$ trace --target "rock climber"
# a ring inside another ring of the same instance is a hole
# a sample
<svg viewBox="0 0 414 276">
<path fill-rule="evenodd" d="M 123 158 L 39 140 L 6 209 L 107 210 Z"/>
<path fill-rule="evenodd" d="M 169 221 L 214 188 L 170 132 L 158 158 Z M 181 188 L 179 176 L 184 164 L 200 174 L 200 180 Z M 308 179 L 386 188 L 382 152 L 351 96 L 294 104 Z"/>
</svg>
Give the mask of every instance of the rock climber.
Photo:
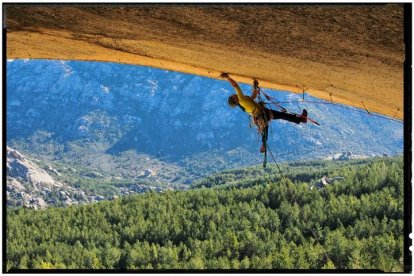
<svg viewBox="0 0 414 276">
<path fill-rule="evenodd" d="M 304 108 L 301 115 L 296 114 L 292 113 L 282 112 L 266 108 L 263 103 L 259 103 L 255 101 L 259 92 L 258 81 L 254 79 L 253 85 L 253 89 L 252 96 L 244 95 L 239 86 L 227 73 L 222 73 L 220 77 L 228 80 L 236 91 L 238 93 L 231 95 L 228 99 L 228 104 L 233 108 L 238 106 L 245 112 L 249 113 L 253 118 L 254 123 L 257 125 L 259 133 L 262 135 L 262 145 L 260 151 L 262 153 L 266 152 L 266 144 L 268 136 L 268 128 L 270 120 L 277 120 L 279 119 L 284 120 L 298 124 L 301 123 L 307 123 L 307 112 Z"/>
</svg>

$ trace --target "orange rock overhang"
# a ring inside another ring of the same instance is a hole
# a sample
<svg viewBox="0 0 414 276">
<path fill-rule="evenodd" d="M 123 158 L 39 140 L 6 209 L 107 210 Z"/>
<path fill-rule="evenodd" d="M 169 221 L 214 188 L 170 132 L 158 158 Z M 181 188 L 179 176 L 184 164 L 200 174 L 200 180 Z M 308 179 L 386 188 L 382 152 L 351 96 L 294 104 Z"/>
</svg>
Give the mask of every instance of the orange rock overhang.
<svg viewBox="0 0 414 276">
<path fill-rule="evenodd" d="M 257 78 L 263 87 L 300 93 L 304 91 L 315 97 L 361 108 L 403 120 L 404 92 L 404 65 L 405 55 L 404 32 L 404 4 L 293 5 L 281 4 L 134 4 L 115 5 L 105 4 L 68 4 L 44 5 L 4 4 L 4 20 L 7 34 L 6 43 L 6 54 L 8 59 L 23 58 L 98 61 L 114 62 L 150 66 L 215 78 L 222 72 L 229 72 L 236 81 L 251 83 L 253 78 Z"/>
</svg>

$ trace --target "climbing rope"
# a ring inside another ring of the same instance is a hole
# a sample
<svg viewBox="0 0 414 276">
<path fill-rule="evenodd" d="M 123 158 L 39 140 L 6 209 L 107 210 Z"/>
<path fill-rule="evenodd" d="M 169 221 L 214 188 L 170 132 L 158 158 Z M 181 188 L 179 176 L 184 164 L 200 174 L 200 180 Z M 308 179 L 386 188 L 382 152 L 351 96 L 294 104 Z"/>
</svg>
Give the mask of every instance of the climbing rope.
<svg viewBox="0 0 414 276">
<path fill-rule="evenodd" d="M 309 229 L 316 241 L 323 249 L 323 253 L 327 261 L 332 261 L 329 257 L 326 250 L 320 241 L 320 240 L 316 234 L 316 233 L 312 227 L 310 227 L 308 220 L 304 214 L 303 212 L 303 219 L 305 228 Z M 278 170 L 280 176 L 280 180 L 284 179 L 288 179 L 288 178 L 284 176 L 272 152 L 268 147 L 266 144 L 267 148 L 266 152 L 268 150 Z M 287 190 L 293 200 L 296 205 L 300 207 L 300 206 L 297 201 L 296 197 L 291 191 L 287 185 Z M 290 203 L 282 192 L 281 194 L 285 201 Z"/>
<path fill-rule="evenodd" d="M 371 116 L 374 116 L 389 120 L 400 123 L 404 123 L 396 119 L 390 118 L 369 112 L 369 111 L 362 101 L 365 111 L 352 108 L 336 103 L 332 101 L 332 93 L 329 94 L 331 102 L 313 101 L 309 101 L 305 100 L 304 94 L 305 90 L 303 92 L 303 99 L 299 101 L 280 102 L 275 98 L 268 95 L 260 88 L 259 89 L 257 79 L 254 82 L 254 89 L 258 89 L 258 96 L 259 104 L 263 105 L 270 104 L 278 108 L 283 112 L 287 112 L 287 109 L 282 106 L 281 107 L 281 103 L 294 103 L 296 102 L 314 104 L 328 104 L 333 105 L 355 111 L 360 112 L 365 112 Z M 265 168 L 267 163 L 267 153 L 268 151 L 275 164 L 277 169 L 280 176 L 280 180 L 289 178 L 285 177 L 275 157 L 267 144 L 268 132 L 269 125 L 266 119 L 266 112 L 264 112 L 265 126 L 261 133 L 262 137 L 262 142 L 265 148 L 264 155 L 263 167 Z M 308 219 L 304 213 L 302 213 L 303 223 L 304 229 L 309 229 L 316 242 L 322 247 L 323 251 L 322 251 L 326 259 L 326 262 L 333 261 L 329 258 L 327 250 L 321 242 L 316 232 L 311 225 L 308 220 Z M 294 200 L 293 207 L 295 203 L 299 208 L 300 206 L 294 194 L 290 189 L 287 181 L 287 191 L 290 196 L 290 198 Z M 292 202 L 287 199 L 284 193 L 281 193 L 283 198 L 287 202 L 292 206 Z M 262 94 L 266 99 L 270 102 L 265 102 L 262 97 Z M 316 121 L 310 120 L 311 121 L 319 125 Z"/>
<path fill-rule="evenodd" d="M 267 162 L 267 153 L 268 151 L 275 164 L 278 170 L 281 179 L 286 178 L 283 173 L 272 152 L 267 143 L 269 124 L 265 128 L 265 133 L 261 133 L 262 135 L 262 141 L 265 148 L 263 166 L 265 169 Z M 323 249 L 323 253 L 327 261 L 331 260 L 330 259 L 327 253 L 327 251 L 322 244 L 316 234 L 314 230 L 310 225 L 306 217 L 303 215 L 304 224 L 305 228 L 311 229 L 310 230 L 317 243 L 320 244 Z M 267 99 L 271 101 L 273 105 L 280 108 L 284 113 L 288 111 L 278 103 L 276 99 L 270 96 L 265 93 L 259 88 L 259 92 L 258 96 L 259 100 L 259 103 L 264 103 L 263 98 L 262 100 L 261 94 L 263 94 Z M 290 197 L 293 198 L 294 202 L 297 206 L 301 206 L 297 202 L 297 200 L 293 193 L 290 190 L 288 186 L 286 190 L 290 193 Z M 290 202 L 286 198 L 282 192 L 282 195 L 285 201 Z"/>
</svg>

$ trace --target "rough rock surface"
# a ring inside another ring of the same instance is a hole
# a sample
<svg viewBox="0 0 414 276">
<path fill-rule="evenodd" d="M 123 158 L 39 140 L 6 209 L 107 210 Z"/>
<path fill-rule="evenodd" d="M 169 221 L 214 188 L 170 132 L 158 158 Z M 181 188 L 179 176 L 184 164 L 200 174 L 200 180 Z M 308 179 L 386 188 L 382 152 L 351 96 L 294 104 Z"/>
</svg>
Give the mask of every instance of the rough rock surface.
<svg viewBox="0 0 414 276">
<path fill-rule="evenodd" d="M 50 187 L 55 186 L 59 187 L 61 184 L 57 182 L 45 171 L 41 169 L 17 151 L 7 147 L 7 173 L 8 177 L 12 178 L 14 183 L 17 182 L 19 183 L 24 182 L 29 182 L 36 186 L 42 185 Z M 21 184 L 17 184 L 16 188 L 20 188 L 23 186 Z"/>
<path fill-rule="evenodd" d="M 56 205 L 60 200 L 62 204 L 67 205 L 78 203 L 73 197 L 85 196 L 83 191 L 61 183 L 53 178 L 46 170 L 42 169 L 31 160 L 19 152 L 7 146 L 7 160 L 6 164 L 7 170 L 7 202 L 9 206 L 24 206 L 30 208 L 39 209 L 44 208 L 50 205 Z M 49 166 L 48 171 L 55 174 L 57 171 Z M 72 198 L 66 195 L 71 193 Z M 57 197 L 53 195 L 57 193 Z"/>
<path fill-rule="evenodd" d="M 49 206 L 66 206 L 74 204 L 89 203 L 110 199 L 116 199 L 117 196 L 107 198 L 101 195 L 87 193 L 81 189 L 77 188 L 65 183 L 55 180 L 50 174 L 57 176 L 61 175 L 56 169 L 49 165 L 44 169 L 40 168 L 35 162 L 20 152 L 7 146 L 7 160 L 6 164 L 7 172 L 7 186 L 6 190 L 8 206 L 23 206 L 28 208 L 39 209 L 45 208 Z M 153 191 L 162 192 L 166 190 L 173 190 L 172 188 L 143 185 L 125 185 L 118 187 L 118 195 L 124 195 L 138 193 L 142 193 L 153 190 Z"/>
<path fill-rule="evenodd" d="M 304 90 L 317 97 L 363 108 L 393 117 L 403 119 L 404 11 L 404 4 L 324 5 L 151 5 L 104 5 L 100 4 L 82 5 L 19 5 L 7 4 L 5 8 L 7 35 L 7 58 L 34 58 L 108 61 L 151 66 L 217 78 L 220 72 L 230 72 L 237 81 L 251 83 L 251 78 L 258 78 L 263 86 L 300 93 Z"/>
</svg>

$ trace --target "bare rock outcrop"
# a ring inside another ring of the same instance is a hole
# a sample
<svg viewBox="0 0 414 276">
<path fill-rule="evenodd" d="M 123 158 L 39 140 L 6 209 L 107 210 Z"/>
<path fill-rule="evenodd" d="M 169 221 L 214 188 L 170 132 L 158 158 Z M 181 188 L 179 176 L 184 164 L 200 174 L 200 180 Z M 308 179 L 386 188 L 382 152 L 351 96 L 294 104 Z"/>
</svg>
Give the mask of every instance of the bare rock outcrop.
<svg viewBox="0 0 414 276">
<path fill-rule="evenodd" d="M 35 209 L 41 209 L 51 205 L 55 205 L 59 202 L 64 205 L 68 205 L 80 203 L 73 198 L 87 198 L 84 192 L 69 185 L 60 182 L 53 178 L 48 172 L 58 176 L 61 174 L 49 164 L 45 170 L 38 166 L 35 162 L 31 160 L 23 154 L 7 146 L 7 159 L 6 163 L 7 173 L 7 204 L 10 206 L 23 206 Z"/>
</svg>

